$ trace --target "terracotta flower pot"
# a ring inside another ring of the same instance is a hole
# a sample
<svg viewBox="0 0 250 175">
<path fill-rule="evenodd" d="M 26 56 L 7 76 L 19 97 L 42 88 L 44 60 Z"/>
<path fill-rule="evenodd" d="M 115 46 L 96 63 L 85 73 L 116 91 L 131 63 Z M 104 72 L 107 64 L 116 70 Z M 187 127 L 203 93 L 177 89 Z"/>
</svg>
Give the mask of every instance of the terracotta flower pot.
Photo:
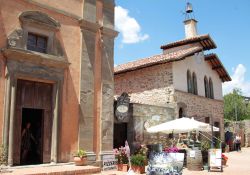
<svg viewBox="0 0 250 175">
<path fill-rule="evenodd" d="M 222 165 L 226 165 L 227 161 L 226 159 L 222 159 Z"/>
<path fill-rule="evenodd" d="M 135 173 L 137 173 L 141 174 L 145 173 L 145 166 L 138 166 L 132 165 L 131 168 Z"/>
<path fill-rule="evenodd" d="M 87 159 L 87 157 L 81 157 L 83 158 L 79 157 L 74 157 L 74 161 L 76 166 L 81 166 L 86 165 Z"/>
<path fill-rule="evenodd" d="M 127 172 L 128 170 L 128 164 L 117 164 L 117 168 L 119 172 L 120 171 Z"/>
</svg>

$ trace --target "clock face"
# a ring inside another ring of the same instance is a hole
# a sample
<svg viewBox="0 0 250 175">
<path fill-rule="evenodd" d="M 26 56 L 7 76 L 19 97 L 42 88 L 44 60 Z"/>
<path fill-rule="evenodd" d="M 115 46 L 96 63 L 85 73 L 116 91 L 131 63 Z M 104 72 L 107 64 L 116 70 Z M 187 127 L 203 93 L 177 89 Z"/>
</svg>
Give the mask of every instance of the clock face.
<svg viewBox="0 0 250 175">
<path fill-rule="evenodd" d="M 123 105 L 119 105 L 117 108 L 117 109 L 120 113 L 124 113 L 128 111 L 128 106 Z"/>
</svg>

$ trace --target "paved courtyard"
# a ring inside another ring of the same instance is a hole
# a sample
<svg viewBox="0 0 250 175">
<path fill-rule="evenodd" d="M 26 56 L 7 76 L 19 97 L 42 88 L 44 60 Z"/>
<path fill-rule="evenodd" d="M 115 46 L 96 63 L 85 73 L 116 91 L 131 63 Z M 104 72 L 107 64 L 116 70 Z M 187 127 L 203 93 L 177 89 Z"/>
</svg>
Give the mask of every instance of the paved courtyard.
<svg viewBox="0 0 250 175">
<path fill-rule="evenodd" d="M 213 171 L 214 172 L 202 171 L 190 171 L 186 169 L 183 170 L 183 175 L 250 175 L 250 148 L 242 148 L 242 152 L 235 152 L 225 153 L 226 157 L 227 155 L 229 159 L 228 158 L 227 166 L 225 166 L 222 173 Z M 126 173 L 122 172 L 114 171 L 110 171 L 108 172 L 103 172 L 100 174 L 105 175 L 109 175 L 113 174 L 120 175 L 126 175 Z"/>
<path fill-rule="evenodd" d="M 87 166 L 79 167 L 72 165 L 65 164 L 65 165 L 60 166 L 36 167 L 18 168 L 11 168 L 9 172 L 0 172 L 0 174 L 7 175 L 22 175 L 26 174 L 33 175 L 37 174 L 41 175 L 45 175 L 50 174 L 50 175 L 65 174 L 78 174 L 107 175 L 125 175 L 128 173 L 117 171 L 103 171 L 97 174 L 94 172 L 98 172 L 99 168 L 91 166 Z M 198 171 L 190 171 L 184 168 L 183 175 L 250 175 L 250 148 L 244 148 L 243 147 L 242 152 L 235 152 L 225 153 L 228 157 L 229 158 L 227 164 L 228 165 L 224 167 L 224 172 L 218 172 Z"/>
</svg>

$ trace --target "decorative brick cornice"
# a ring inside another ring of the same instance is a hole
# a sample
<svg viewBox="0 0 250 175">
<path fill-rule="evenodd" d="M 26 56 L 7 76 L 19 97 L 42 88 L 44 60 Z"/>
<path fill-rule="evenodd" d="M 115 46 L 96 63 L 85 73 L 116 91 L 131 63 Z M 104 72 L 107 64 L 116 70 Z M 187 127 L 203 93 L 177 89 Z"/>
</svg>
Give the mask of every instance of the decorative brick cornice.
<svg viewBox="0 0 250 175">
<path fill-rule="evenodd" d="M 32 24 L 36 24 L 40 27 L 47 28 L 50 30 L 59 30 L 61 26 L 59 22 L 53 18 L 49 16 L 45 13 L 38 11 L 26 11 L 21 14 L 20 14 L 19 18 L 23 25 L 24 24 L 28 25 Z"/>
</svg>

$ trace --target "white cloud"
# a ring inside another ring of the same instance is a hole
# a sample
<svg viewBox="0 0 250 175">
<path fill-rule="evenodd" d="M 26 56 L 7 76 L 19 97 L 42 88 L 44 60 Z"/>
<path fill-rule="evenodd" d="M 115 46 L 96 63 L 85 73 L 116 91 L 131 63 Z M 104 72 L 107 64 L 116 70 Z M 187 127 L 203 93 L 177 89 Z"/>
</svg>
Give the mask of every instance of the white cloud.
<svg viewBox="0 0 250 175">
<path fill-rule="evenodd" d="M 147 34 L 142 34 L 140 25 L 138 23 L 135 18 L 129 16 L 129 12 L 128 10 L 123 8 L 120 6 L 116 6 L 115 9 L 115 24 L 116 28 L 122 35 L 122 43 L 128 44 L 137 43 L 145 40 L 149 38 L 149 35 Z"/>
<path fill-rule="evenodd" d="M 248 96 L 250 96 L 250 82 L 249 82 L 245 80 L 246 72 L 247 70 L 245 66 L 241 64 L 239 64 L 234 70 L 233 68 L 234 72 L 232 76 L 231 75 L 232 80 L 231 82 L 227 82 L 223 84 L 223 93 L 224 95 L 230 93 L 234 88 L 238 88 L 242 90 L 243 95 Z"/>
</svg>

